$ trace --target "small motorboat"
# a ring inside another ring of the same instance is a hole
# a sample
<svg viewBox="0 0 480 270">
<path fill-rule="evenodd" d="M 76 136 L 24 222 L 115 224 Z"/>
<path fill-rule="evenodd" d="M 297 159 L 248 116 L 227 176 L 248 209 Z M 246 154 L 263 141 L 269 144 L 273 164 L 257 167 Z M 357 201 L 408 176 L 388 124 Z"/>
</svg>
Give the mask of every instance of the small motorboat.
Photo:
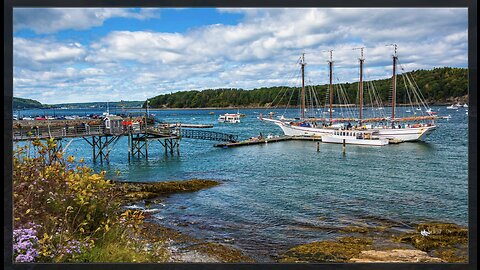
<svg viewBox="0 0 480 270">
<path fill-rule="evenodd" d="M 236 113 L 237 114 L 231 114 L 227 113 L 223 115 L 222 115 L 218 118 L 218 122 L 223 123 L 240 123 L 240 114 Z"/>
<path fill-rule="evenodd" d="M 346 130 L 340 129 L 335 131 L 331 134 L 323 135 L 322 138 L 322 142 L 328 143 L 345 144 L 351 144 L 371 146 L 382 146 L 390 144 L 388 139 L 380 139 L 378 136 L 378 131 L 370 130 Z"/>
</svg>

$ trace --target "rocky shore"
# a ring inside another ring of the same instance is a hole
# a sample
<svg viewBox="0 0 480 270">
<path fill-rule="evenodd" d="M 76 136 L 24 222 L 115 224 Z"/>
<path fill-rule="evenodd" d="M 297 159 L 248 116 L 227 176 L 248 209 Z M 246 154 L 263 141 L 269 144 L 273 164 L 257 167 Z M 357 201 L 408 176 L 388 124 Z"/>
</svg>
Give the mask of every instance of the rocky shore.
<svg viewBox="0 0 480 270">
<path fill-rule="evenodd" d="M 167 250 L 169 262 L 192 263 L 192 262 L 205 263 L 224 263 L 247 262 L 254 262 L 254 260 L 244 254 L 239 250 L 224 244 L 208 242 L 185 235 L 175 230 L 160 225 L 153 222 L 150 218 L 150 213 L 145 212 L 146 219 L 142 225 L 141 236 L 143 239 L 154 243 L 164 243 L 160 248 Z M 115 184 L 125 207 L 136 202 L 142 201 L 147 205 L 157 201 L 170 194 L 186 192 L 195 192 L 206 188 L 210 188 L 221 184 L 220 182 L 212 180 L 192 179 L 193 180 L 181 181 L 155 182 L 151 183 L 139 182 L 116 182 Z"/>
<path fill-rule="evenodd" d="M 310 228 L 314 230 L 332 229 L 343 236 L 336 239 L 307 243 L 293 247 L 279 256 L 276 261 L 280 263 L 330 263 L 334 262 L 351 263 L 457 263 L 468 262 L 468 229 L 455 224 L 438 222 L 422 223 L 413 226 L 410 230 L 400 232 L 394 228 L 398 225 L 386 220 L 379 220 L 376 226 L 351 226 L 336 228 Z M 155 223 L 149 217 L 149 213 L 145 212 L 146 219 L 142 226 L 141 235 L 146 241 L 161 243 L 168 254 L 169 262 L 233 263 L 238 262 L 251 263 L 256 261 L 234 247 L 224 244 L 203 241 Z M 146 206 L 150 203 L 155 202 L 170 194 L 181 192 L 194 192 L 207 188 L 214 187 L 222 183 L 212 180 L 193 179 L 186 181 L 178 181 L 147 183 L 125 182 L 117 182 L 116 187 L 125 206 L 143 201 Z"/>
</svg>

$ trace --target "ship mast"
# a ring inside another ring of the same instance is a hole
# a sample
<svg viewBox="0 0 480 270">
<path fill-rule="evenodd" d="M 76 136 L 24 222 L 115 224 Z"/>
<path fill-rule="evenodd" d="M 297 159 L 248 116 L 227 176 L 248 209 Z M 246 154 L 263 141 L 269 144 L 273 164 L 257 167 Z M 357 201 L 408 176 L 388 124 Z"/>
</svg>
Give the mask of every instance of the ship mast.
<svg viewBox="0 0 480 270">
<path fill-rule="evenodd" d="M 330 125 L 332 125 L 332 116 L 333 108 L 332 110 L 333 96 L 333 86 L 332 81 L 333 65 L 332 54 L 333 50 L 329 50 L 330 56 L 330 58 L 328 62 L 329 64 L 329 90 L 330 100 L 329 105 Z"/>
<path fill-rule="evenodd" d="M 364 58 L 363 51 L 364 47 L 359 47 L 361 48 L 354 48 L 353 50 L 361 49 L 361 55 L 359 59 L 360 66 L 360 70 L 359 89 L 359 99 L 360 104 L 359 109 L 360 109 L 359 116 L 359 122 L 360 126 L 362 123 L 362 119 L 363 103 L 363 63 L 365 59 Z"/>
<path fill-rule="evenodd" d="M 393 67 L 392 86 L 392 122 L 395 118 L 395 114 L 396 90 L 396 64 L 398 56 L 397 55 L 397 44 L 386 45 L 388 46 L 393 46 L 394 48 L 393 63 Z"/>
<path fill-rule="evenodd" d="M 300 65 L 301 63 L 302 77 L 302 83 L 301 100 L 301 114 L 303 120 L 305 117 L 305 92 L 304 77 L 304 73 L 306 62 L 305 64 L 305 59 L 304 57 L 305 53 L 302 54 Z"/>
</svg>

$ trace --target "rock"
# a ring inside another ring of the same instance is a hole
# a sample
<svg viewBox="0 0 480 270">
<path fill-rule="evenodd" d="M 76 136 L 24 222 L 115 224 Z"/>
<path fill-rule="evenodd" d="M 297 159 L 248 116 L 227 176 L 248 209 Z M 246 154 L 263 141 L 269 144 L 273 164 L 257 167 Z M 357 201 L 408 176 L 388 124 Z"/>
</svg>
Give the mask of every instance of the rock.
<svg viewBox="0 0 480 270">
<path fill-rule="evenodd" d="M 436 256 L 447 262 L 467 262 L 468 254 L 468 229 L 452 223 L 423 223 L 416 226 L 416 232 L 410 233 L 406 233 L 398 237 L 394 237 L 393 240 L 398 242 L 410 244 L 419 250 L 427 252 Z M 426 237 L 420 233 L 424 230 L 429 233 Z"/>
<path fill-rule="evenodd" d="M 430 251 L 434 249 L 440 248 L 444 248 L 453 247 L 459 244 L 463 244 L 467 243 L 468 239 L 468 229 L 459 226 L 455 224 L 447 223 L 424 223 L 418 225 L 416 229 L 417 231 L 413 233 L 407 233 L 400 236 L 396 240 L 403 243 L 407 243 L 411 244 L 418 249 L 425 251 Z M 423 236 L 420 232 L 426 230 L 430 234 L 427 236 Z"/>
<path fill-rule="evenodd" d="M 290 263 L 303 262 L 312 263 L 335 262 L 345 262 L 357 255 L 363 250 L 364 250 L 372 244 L 372 240 L 368 238 L 348 237 L 343 237 L 333 241 L 324 241 L 314 242 L 297 246 L 290 249 L 284 254 L 281 257 L 280 262 Z"/>
<path fill-rule="evenodd" d="M 439 258 L 429 256 L 426 252 L 418 250 L 408 249 L 395 249 L 393 250 L 380 251 L 374 250 L 369 250 L 360 252 L 360 254 L 354 258 L 350 259 L 349 262 L 362 263 L 373 263 L 377 262 L 384 263 L 400 263 L 404 262 L 413 263 L 437 263 L 446 262 Z"/>
</svg>

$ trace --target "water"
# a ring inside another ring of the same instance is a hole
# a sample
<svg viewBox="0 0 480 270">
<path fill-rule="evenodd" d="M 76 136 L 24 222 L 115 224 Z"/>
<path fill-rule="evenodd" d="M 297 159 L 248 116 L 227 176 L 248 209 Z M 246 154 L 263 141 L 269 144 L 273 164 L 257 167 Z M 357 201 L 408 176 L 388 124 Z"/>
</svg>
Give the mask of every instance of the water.
<svg viewBox="0 0 480 270">
<path fill-rule="evenodd" d="M 464 109 L 448 110 L 443 107 L 433 107 L 441 115 L 451 114 L 451 120 L 438 120 L 438 129 L 423 142 L 373 147 L 347 145 L 346 155 L 342 154 L 341 145 L 321 144 L 320 152 L 316 152 L 316 143 L 307 141 L 292 141 L 225 149 L 213 147 L 214 142 L 182 139 L 180 156 L 166 156 L 159 142 L 152 142 L 149 147 L 149 159 L 127 161 L 127 138 L 121 139 L 112 152 L 110 164 L 104 165 L 97 164 L 93 165 L 96 170 L 107 170 L 109 177 L 119 180 L 138 181 L 156 181 L 179 180 L 195 178 L 221 180 L 223 185 L 193 193 L 171 195 L 160 205 L 161 211 L 154 214 L 159 223 L 201 239 L 224 242 L 239 248 L 263 261 L 269 261 L 271 257 L 297 244 L 337 237 L 335 230 L 319 230 L 318 228 L 342 227 L 354 224 L 374 224 L 377 219 L 387 219 L 400 224 L 410 224 L 425 221 L 453 222 L 462 225 L 468 224 L 467 169 L 468 120 Z M 160 121 L 202 124 L 215 124 L 211 130 L 237 134 L 243 139 L 262 134 L 282 135 L 281 129 L 274 125 L 264 123 L 255 118 L 260 114 L 267 115 L 270 110 L 255 109 L 241 109 L 247 116 L 238 124 L 220 124 L 216 122 L 218 115 L 236 110 L 214 110 L 215 115 L 209 115 L 210 110 L 182 110 L 152 111 Z M 91 163 L 91 150 L 84 140 L 76 139 L 68 148 L 68 154 L 86 158 L 87 163 Z M 86 110 L 62 110 L 62 114 L 75 114 L 79 115 L 99 112 Z M 21 111 L 25 115 L 43 114 L 41 110 Z M 293 117 L 298 110 L 287 110 L 287 117 Z M 398 108 L 398 116 L 406 108 Z"/>
</svg>

